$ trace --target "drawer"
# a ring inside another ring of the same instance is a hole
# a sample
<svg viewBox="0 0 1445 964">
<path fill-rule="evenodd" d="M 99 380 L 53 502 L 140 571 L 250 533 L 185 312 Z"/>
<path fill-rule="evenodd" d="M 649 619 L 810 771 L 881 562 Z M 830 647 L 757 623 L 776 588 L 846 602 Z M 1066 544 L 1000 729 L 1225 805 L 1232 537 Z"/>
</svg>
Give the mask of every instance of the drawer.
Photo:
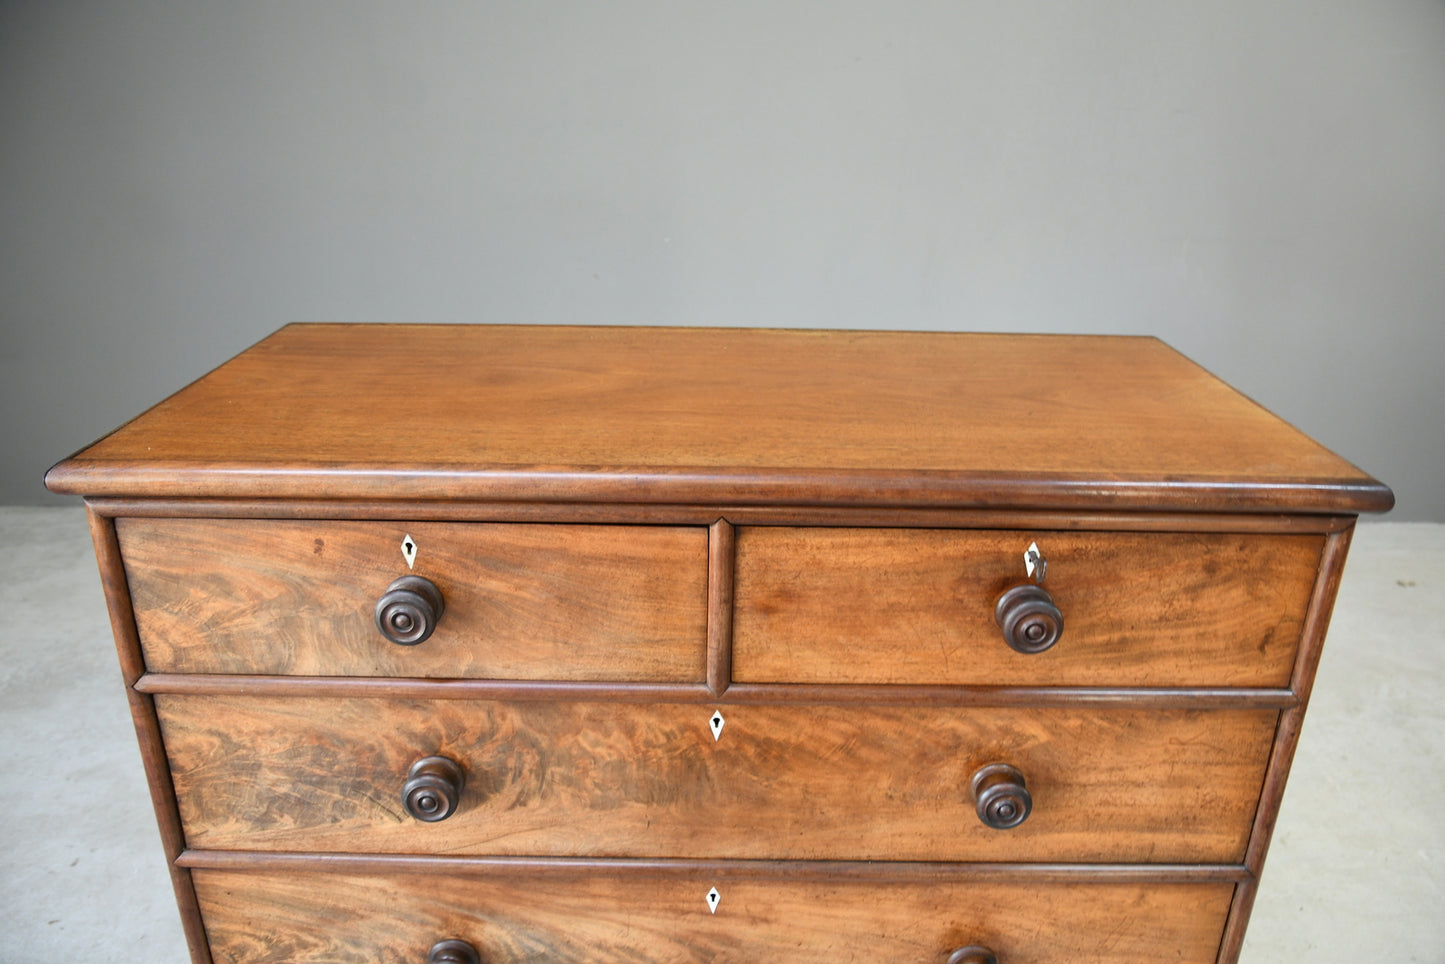
<svg viewBox="0 0 1445 964">
<path fill-rule="evenodd" d="M 465 940 L 487 964 L 575 962 L 579 964 L 785 961 L 789 964 L 836 964 L 840 961 L 900 964 L 946 964 L 951 952 L 967 945 L 984 945 L 1006 964 L 1067 964 L 1107 960 L 1111 964 L 1214 963 L 1234 885 L 1228 883 L 1144 884 L 1029 882 L 909 882 L 722 879 L 681 875 L 574 876 L 513 879 L 489 869 L 484 876 L 397 874 L 381 876 L 195 870 L 193 879 L 216 963 L 423 961 L 438 940 Z M 720 899 L 713 913 L 705 895 L 715 887 Z"/>
<path fill-rule="evenodd" d="M 154 672 L 190 673 L 593 680 L 700 681 L 705 677 L 707 530 L 701 527 L 423 523 L 130 518 L 117 520 L 117 531 L 147 669 Z M 418 645 L 399 645 L 382 636 L 375 623 L 376 607 L 394 581 L 403 576 L 424 576 L 440 591 L 443 606 L 433 634 Z M 402 550 L 406 537 L 417 547 L 410 568 Z"/>
<path fill-rule="evenodd" d="M 155 697 L 188 847 L 197 849 L 441 854 L 740 858 L 1233 863 L 1242 861 L 1278 716 L 1274 710 L 1150 710 L 1126 709 L 633 704 L 609 702 L 414 700 L 161 695 Z M 1016 767 L 1033 804 L 1028 820 L 1008 831 L 983 825 L 970 786 L 978 770 L 997 763 Z M 455 813 L 434 823 L 409 816 L 401 799 L 416 762 L 435 755 L 456 762 L 462 774 Z M 717 740 L 708 723 L 716 709 L 724 720 Z"/>
<path fill-rule="evenodd" d="M 740 682 L 1186 687 L 1287 687 L 1323 548 L 1322 536 L 1097 532 L 1015 532 L 955 530 L 743 527 L 737 532 L 733 678 Z M 1023 556 L 1034 542 L 1048 563 L 1043 587 L 1062 616 L 1063 632 L 1056 643 L 1042 652 L 1021 653 L 1007 645 L 996 617 L 996 602 L 1006 590 L 1029 582 Z"/>
</svg>

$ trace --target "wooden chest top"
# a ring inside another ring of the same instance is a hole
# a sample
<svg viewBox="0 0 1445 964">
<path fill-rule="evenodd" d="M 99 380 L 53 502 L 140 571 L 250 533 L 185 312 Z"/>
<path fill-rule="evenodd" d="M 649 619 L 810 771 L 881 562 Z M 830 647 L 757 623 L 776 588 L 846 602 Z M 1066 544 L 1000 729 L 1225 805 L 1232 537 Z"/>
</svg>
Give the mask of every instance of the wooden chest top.
<svg viewBox="0 0 1445 964">
<path fill-rule="evenodd" d="M 286 327 L 50 471 L 50 489 L 96 497 L 308 498 L 322 488 L 332 498 L 446 499 L 1134 510 L 1349 513 L 1389 509 L 1391 491 L 1154 338 L 1132 337 L 647 328 L 300 324 Z"/>
<path fill-rule="evenodd" d="M 1237 960 L 1357 513 L 1390 507 L 1390 491 L 1153 338 L 716 329 L 294 325 L 281 330 L 52 470 L 50 488 L 85 495 L 123 672 L 194 964 L 401 960 L 448 964 L 634 961 L 872 961 L 959 964 Z"/>
</svg>

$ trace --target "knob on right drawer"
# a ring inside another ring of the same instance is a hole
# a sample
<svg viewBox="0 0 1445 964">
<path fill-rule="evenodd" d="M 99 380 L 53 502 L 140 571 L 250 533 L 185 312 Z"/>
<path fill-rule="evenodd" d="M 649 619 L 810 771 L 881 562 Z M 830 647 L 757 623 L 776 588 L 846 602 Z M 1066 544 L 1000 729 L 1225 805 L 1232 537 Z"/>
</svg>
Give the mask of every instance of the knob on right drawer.
<svg viewBox="0 0 1445 964">
<path fill-rule="evenodd" d="M 998 957 L 989 948 L 979 945 L 971 945 L 953 951 L 947 960 L 947 964 L 998 964 Z"/>
<path fill-rule="evenodd" d="M 1019 653 L 1036 654 L 1046 651 L 1058 642 L 1063 630 L 1063 616 L 1050 595 L 1043 587 L 1035 584 L 1025 584 L 1010 589 L 1001 595 L 996 603 L 995 618 L 1008 645 Z"/>
</svg>

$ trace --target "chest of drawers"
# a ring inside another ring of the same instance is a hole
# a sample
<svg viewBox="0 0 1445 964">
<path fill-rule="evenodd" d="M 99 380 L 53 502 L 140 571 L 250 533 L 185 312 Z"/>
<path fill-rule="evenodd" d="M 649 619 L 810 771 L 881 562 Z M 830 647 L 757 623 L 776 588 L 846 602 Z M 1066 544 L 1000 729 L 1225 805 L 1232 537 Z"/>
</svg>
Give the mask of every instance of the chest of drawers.
<svg viewBox="0 0 1445 964">
<path fill-rule="evenodd" d="M 1389 508 L 1391 492 L 1153 339 L 748 330 L 300 325 L 285 328 L 51 471 L 50 488 L 86 496 L 121 664 L 193 961 L 937 962 L 1234 961 L 1238 955 L 1357 513 Z"/>
</svg>

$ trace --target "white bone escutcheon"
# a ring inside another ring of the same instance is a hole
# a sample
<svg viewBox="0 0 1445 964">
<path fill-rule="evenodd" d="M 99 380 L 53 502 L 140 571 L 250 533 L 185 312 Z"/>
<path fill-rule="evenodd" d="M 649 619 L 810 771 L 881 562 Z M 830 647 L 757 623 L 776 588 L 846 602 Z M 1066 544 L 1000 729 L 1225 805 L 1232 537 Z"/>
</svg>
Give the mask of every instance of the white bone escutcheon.
<svg viewBox="0 0 1445 964">
<path fill-rule="evenodd" d="M 1040 582 L 1044 580 L 1047 568 L 1047 562 L 1041 553 L 1036 542 L 1032 542 L 1024 554 L 1026 573 L 1029 577 L 1036 577 L 1036 581 Z"/>
</svg>

